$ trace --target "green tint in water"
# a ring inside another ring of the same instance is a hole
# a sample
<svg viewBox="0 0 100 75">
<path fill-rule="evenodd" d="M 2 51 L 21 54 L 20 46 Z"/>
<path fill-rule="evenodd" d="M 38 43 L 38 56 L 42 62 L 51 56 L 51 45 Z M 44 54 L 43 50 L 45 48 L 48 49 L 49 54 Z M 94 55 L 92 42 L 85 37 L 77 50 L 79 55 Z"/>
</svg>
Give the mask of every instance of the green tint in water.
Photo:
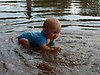
<svg viewBox="0 0 100 75">
<path fill-rule="evenodd" d="M 27 19 L 27 13 L 26 0 L 0 0 L 0 75 L 48 75 L 96 75 L 100 75 L 100 51 L 100 41 L 99 37 L 100 37 L 98 32 L 92 32 L 92 30 L 96 30 L 100 29 L 100 0 L 32 0 L 32 9 L 31 13 L 32 17 L 31 19 Z M 62 53 L 60 57 L 59 55 L 59 61 L 56 63 L 51 63 L 45 64 L 45 62 L 39 53 L 35 52 L 33 52 L 31 56 L 27 51 L 19 46 L 16 37 L 22 33 L 23 32 L 25 32 L 34 30 L 40 30 L 44 21 L 44 20 L 49 17 L 53 17 L 58 18 L 63 26 L 61 27 L 66 29 L 62 29 L 61 38 L 59 38 L 57 42 L 58 43 L 57 45 L 62 47 Z M 91 30 L 89 33 L 82 31 L 70 31 L 67 29 L 73 30 Z M 97 60 L 99 61 L 94 61 Z"/>
<path fill-rule="evenodd" d="M 8 29 L 10 30 L 13 29 L 13 31 L 16 31 L 14 27 L 15 27 L 15 25 L 19 28 L 17 29 L 21 29 L 25 27 L 26 27 L 25 29 L 27 29 L 27 25 L 28 26 L 42 26 L 44 20 L 49 17 L 55 17 L 59 19 L 61 21 L 62 25 L 66 25 L 62 27 L 64 27 L 76 25 L 77 26 L 81 26 L 79 25 L 86 26 L 99 26 L 100 24 L 100 1 L 98 0 L 34 0 L 34 1 L 32 0 L 32 5 L 31 9 L 32 9 L 30 13 L 31 13 L 32 18 L 31 19 L 27 19 L 27 13 L 26 0 L 0 0 L 0 25 L 1 23 L 0 27 L 1 31 L 0 32 L 4 31 Z M 8 26 L 10 27 L 4 28 L 2 27 L 4 26 Z"/>
</svg>

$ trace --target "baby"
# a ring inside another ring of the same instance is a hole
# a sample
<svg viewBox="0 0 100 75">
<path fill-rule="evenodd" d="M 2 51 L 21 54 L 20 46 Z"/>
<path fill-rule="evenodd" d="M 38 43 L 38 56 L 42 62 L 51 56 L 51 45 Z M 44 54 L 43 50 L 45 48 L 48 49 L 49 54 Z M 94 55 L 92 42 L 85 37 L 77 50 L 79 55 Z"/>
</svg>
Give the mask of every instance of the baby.
<svg viewBox="0 0 100 75">
<path fill-rule="evenodd" d="M 24 48 L 29 49 L 33 49 L 37 48 L 41 50 L 48 51 L 60 52 L 61 50 L 61 48 L 59 47 L 55 47 L 54 44 L 54 40 L 58 37 L 61 30 L 61 25 L 59 21 L 58 20 L 58 19 L 53 18 L 50 18 L 46 19 L 46 20 L 43 25 L 43 28 L 41 32 L 32 32 L 34 31 L 30 32 L 26 32 L 22 34 L 19 36 L 18 37 L 18 41 Z"/>
</svg>

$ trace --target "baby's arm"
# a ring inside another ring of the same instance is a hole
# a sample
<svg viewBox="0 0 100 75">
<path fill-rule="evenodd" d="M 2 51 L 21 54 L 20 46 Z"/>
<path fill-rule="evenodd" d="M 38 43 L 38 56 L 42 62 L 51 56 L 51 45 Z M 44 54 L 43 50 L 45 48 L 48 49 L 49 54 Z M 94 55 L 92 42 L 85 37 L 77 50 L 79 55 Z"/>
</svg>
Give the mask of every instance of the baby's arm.
<svg viewBox="0 0 100 75">
<path fill-rule="evenodd" d="M 42 45 L 39 47 L 43 50 L 47 51 L 51 51 L 54 52 L 52 51 L 56 52 L 54 51 L 59 52 L 61 51 L 61 48 L 59 47 L 50 47 L 46 45 Z"/>
</svg>

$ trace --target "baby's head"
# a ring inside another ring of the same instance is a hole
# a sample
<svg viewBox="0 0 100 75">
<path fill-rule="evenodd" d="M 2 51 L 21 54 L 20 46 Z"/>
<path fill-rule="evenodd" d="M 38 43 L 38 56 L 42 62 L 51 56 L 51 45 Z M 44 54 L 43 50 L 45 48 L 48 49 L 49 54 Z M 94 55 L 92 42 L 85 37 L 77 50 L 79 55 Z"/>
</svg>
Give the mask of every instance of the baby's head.
<svg viewBox="0 0 100 75">
<path fill-rule="evenodd" d="M 58 37 L 61 30 L 61 25 L 58 19 L 53 18 L 50 18 L 46 19 L 46 20 L 43 25 L 43 31 L 48 39 L 53 40 L 57 38 Z"/>
</svg>

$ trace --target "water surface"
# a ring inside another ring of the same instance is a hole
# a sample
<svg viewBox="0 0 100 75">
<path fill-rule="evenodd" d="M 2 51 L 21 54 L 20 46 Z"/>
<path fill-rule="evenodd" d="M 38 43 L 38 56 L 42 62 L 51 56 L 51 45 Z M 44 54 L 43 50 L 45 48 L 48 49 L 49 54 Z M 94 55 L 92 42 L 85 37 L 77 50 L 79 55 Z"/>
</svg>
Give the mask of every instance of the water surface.
<svg viewBox="0 0 100 75">
<path fill-rule="evenodd" d="M 26 0 L 0 0 L 0 62 L 0 75 L 16 75 L 14 74 L 23 75 L 49 75 L 67 75 L 65 74 L 72 75 L 99 75 L 100 73 L 100 66 L 98 66 L 99 62 L 100 53 L 99 52 L 100 47 L 99 43 L 100 41 L 99 39 L 95 40 L 96 37 L 99 38 L 98 32 L 96 35 L 93 31 L 100 30 L 100 0 L 32 0 L 32 9 L 31 16 L 33 16 L 29 19 L 27 15 L 26 4 Z M 39 53 L 35 52 L 33 52 L 33 54 L 28 53 L 26 50 L 21 48 L 16 41 L 15 37 L 22 33 L 22 32 L 34 30 L 40 30 L 40 29 L 45 19 L 49 18 L 50 17 L 54 17 L 59 19 L 62 25 L 62 29 L 67 30 L 67 32 L 63 32 L 60 39 L 56 40 L 60 43 L 60 46 L 64 47 L 64 50 L 62 52 L 61 58 L 63 58 L 67 61 L 65 63 L 62 61 L 58 63 L 49 63 L 50 66 L 44 64 L 45 62 Z M 73 30 L 79 30 L 80 32 L 73 32 L 68 31 L 68 29 Z M 81 32 L 82 30 L 85 31 L 89 30 L 91 32 L 89 33 Z M 54 67 L 53 68 L 53 69 L 50 68 Z M 43 74 L 41 73 L 42 71 L 43 73 Z M 64 56 L 63 54 L 64 52 Z"/>
<path fill-rule="evenodd" d="M 47 0 L 49 1 L 45 0 L 36 0 L 32 1 L 32 11 L 31 13 L 32 17 L 31 19 L 27 19 L 26 8 L 26 0 L 0 0 L 0 25 L 1 23 L 0 28 L 0 32 L 5 32 L 6 30 L 15 31 L 17 26 L 17 30 L 23 29 L 27 29 L 27 26 L 32 26 L 30 27 L 38 26 L 42 26 L 43 22 L 46 18 L 53 17 L 57 18 L 61 21 L 62 25 L 64 25 L 63 27 L 70 29 L 80 30 L 81 29 L 87 29 L 87 30 L 89 29 L 94 30 L 94 29 L 98 30 L 100 26 L 100 1 L 98 0 Z"/>
</svg>

